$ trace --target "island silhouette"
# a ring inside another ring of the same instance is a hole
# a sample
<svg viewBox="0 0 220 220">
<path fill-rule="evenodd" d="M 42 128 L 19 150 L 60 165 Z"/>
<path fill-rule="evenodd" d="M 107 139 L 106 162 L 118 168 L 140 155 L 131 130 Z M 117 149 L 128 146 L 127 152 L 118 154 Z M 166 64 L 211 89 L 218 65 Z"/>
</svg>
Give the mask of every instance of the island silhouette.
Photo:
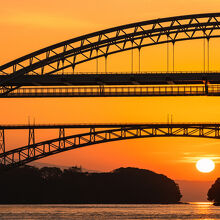
<svg viewBox="0 0 220 220">
<path fill-rule="evenodd" d="M 220 178 L 217 178 L 217 180 L 215 182 L 211 187 L 208 192 L 207 197 L 208 195 L 208 200 L 213 202 L 214 205 L 219 206 L 220 206 Z"/>
<path fill-rule="evenodd" d="M 24 166 L 12 170 L 1 172 L 1 180 L 0 185 L 2 190 L 0 200 L 0 204 L 84 204 L 170 204 L 179 203 L 182 196 L 178 185 L 171 179 L 163 175 L 148 170 L 129 167 L 116 169 L 111 172 L 101 173 L 94 173 L 82 172 L 82 168 L 74 167 L 62 170 L 56 167 L 48 167 L 38 168 L 31 166 Z"/>
</svg>

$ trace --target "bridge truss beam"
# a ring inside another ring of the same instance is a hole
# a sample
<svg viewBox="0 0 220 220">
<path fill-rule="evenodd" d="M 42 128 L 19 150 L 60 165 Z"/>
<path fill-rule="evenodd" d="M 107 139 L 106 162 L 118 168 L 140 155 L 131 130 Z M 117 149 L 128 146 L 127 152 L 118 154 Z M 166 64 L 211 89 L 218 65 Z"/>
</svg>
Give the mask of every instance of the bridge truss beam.
<svg viewBox="0 0 220 220">
<path fill-rule="evenodd" d="M 189 137 L 212 138 L 219 139 L 220 137 L 219 132 L 220 128 L 220 124 L 138 124 L 134 124 L 126 125 L 114 124 L 106 125 L 102 124 L 100 125 L 81 125 L 80 126 L 74 125 L 65 126 L 65 125 L 60 126 L 56 125 L 51 126 L 47 125 L 42 126 L 36 125 L 31 126 L 39 129 L 40 128 L 59 128 L 59 134 L 58 138 L 32 144 L 22 147 L 11 150 L 5 152 L 0 154 L 1 165 L 7 169 L 16 167 L 21 166 L 27 163 L 52 155 L 74 149 L 87 146 L 115 141 L 133 139 L 139 138 L 156 137 Z M 82 128 L 89 128 L 89 131 L 85 133 L 76 134 L 68 136 L 65 136 L 65 127 Z M 4 125 L 3 128 L 9 129 L 11 128 Z M 30 125 L 25 127 L 30 129 Z M 15 126 L 10 129 L 15 128 L 17 127 Z M 21 125 L 20 128 L 24 128 Z M 18 125 L 17 129 L 19 129 Z"/>
</svg>

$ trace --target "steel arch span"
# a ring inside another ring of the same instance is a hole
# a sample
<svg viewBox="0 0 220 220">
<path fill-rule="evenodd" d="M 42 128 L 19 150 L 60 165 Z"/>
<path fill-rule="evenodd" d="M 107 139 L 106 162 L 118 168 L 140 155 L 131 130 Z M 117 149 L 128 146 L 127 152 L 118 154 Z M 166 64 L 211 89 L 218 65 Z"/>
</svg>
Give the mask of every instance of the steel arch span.
<svg viewBox="0 0 220 220">
<path fill-rule="evenodd" d="M 36 75 L 43 75 L 52 74 L 61 70 L 68 68 L 74 69 L 76 65 L 95 59 L 102 57 L 106 57 L 112 54 L 133 49 L 140 49 L 143 47 L 151 46 L 170 42 L 174 44 L 175 42 L 180 41 L 207 38 L 207 39 L 220 37 L 220 13 L 209 13 L 207 14 L 198 14 L 156 19 L 119 26 L 85 35 L 78 37 L 44 48 L 0 66 L 0 74 L 8 76 L 6 79 L 0 82 L 0 86 L 9 81 L 25 74 Z M 18 87 L 7 87 L 6 91 L 15 89 Z"/>
<path fill-rule="evenodd" d="M 112 125 L 106 125 L 102 124 L 100 125 L 78 125 L 80 126 L 72 125 L 55 125 L 51 126 L 47 125 L 25 126 L 10 126 L 6 128 L 0 128 L 3 129 L 23 129 L 27 128 L 32 129 L 43 129 L 60 128 L 59 137 L 58 138 L 37 143 L 29 144 L 29 145 L 12 150 L 1 153 L 0 156 L 1 165 L 7 169 L 21 166 L 28 163 L 48 156 L 75 149 L 92 145 L 116 141 L 124 140 L 141 138 L 158 137 L 190 137 L 211 138 L 220 139 L 220 124 L 150 124 L 118 125 L 120 124 Z M 69 136 L 65 136 L 64 127 L 69 128 L 90 128 L 89 132 Z"/>
</svg>

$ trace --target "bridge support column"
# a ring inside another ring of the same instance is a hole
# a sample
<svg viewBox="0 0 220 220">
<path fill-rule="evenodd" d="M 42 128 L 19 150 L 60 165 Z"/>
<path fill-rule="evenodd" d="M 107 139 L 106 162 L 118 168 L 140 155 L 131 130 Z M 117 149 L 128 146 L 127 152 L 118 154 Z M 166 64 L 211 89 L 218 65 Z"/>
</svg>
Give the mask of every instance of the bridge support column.
<svg viewBox="0 0 220 220">
<path fill-rule="evenodd" d="M 35 130 L 32 128 L 30 128 L 29 131 L 28 142 L 28 146 L 36 144 L 35 143 Z M 32 149 L 28 148 L 28 157 L 32 157 L 35 156 L 35 150 L 33 147 Z M 19 155 L 19 161 L 20 159 L 20 153 Z"/>
<path fill-rule="evenodd" d="M 95 142 L 95 128 L 90 128 L 90 142 Z"/>
<path fill-rule="evenodd" d="M 175 70 L 175 41 L 173 41 L 173 73 Z"/>
<path fill-rule="evenodd" d="M 209 91 L 208 90 L 208 83 L 209 82 L 205 81 L 205 93 L 207 96 Z"/>
<path fill-rule="evenodd" d="M 131 55 L 131 73 L 133 73 L 133 42 L 132 40 L 132 44 Z"/>
<path fill-rule="evenodd" d="M 64 128 L 60 128 L 59 131 L 59 138 L 64 138 L 65 136 L 65 129 Z M 59 143 L 59 149 L 65 148 L 65 140 L 60 140 Z"/>
<path fill-rule="evenodd" d="M 36 144 L 35 143 L 35 130 L 33 129 L 29 129 L 29 134 L 28 141 L 28 145 Z"/>
<path fill-rule="evenodd" d="M 205 71 L 209 72 L 210 70 L 210 39 L 211 38 L 207 37 L 205 38 L 204 39 L 204 72 L 207 72 Z M 207 42 L 207 46 L 206 45 L 206 40 Z M 206 46 L 207 48 L 206 50 Z M 206 61 L 207 59 L 207 63 Z"/>
<path fill-rule="evenodd" d="M 105 57 L 105 73 L 107 73 L 107 54 Z"/>
<path fill-rule="evenodd" d="M 219 127 L 216 127 L 215 132 L 215 137 L 218 138 L 219 136 Z"/>
<path fill-rule="evenodd" d="M 100 95 L 104 94 L 105 90 L 105 89 L 104 85 L 100 85 L 99 88 Z"/>
<path fill-rule="evenodd" d="M 98 73 L 98 50 L 97 48 L 96 53 L 97 58 L 96 61 L 96 73 Z"/>
<path fill-rule="evenodd" d="M 168 130 L 168 135 L 172 136 L 170 135 L 172 135 L 172 130 L 173 132 L 172 127 L 169 127 Z"/>
<path fill-rule="evenodd" d="M 139 58 L 139 74 L 141 71 L 141 47 L 138 48 Z"/>
<path fill-rule="evenodd" d="M 169 45 L 168 40 L 169 36 L 167 34 L 167 72 L 169 72 Z"/>
<path fill-rule="evenodd" d="M 204 136 L 204 129 L 203 128 L 199 128 L 199 136 Z"/>
<path fill-rule="evenodd" d="M 204 46 L 203 50 L 204 48 L 204 61 L 203 59 L 204 65 L 204 72 L 206 72 L 206 39 L 204 38 L 203 48 Z"/>
<path fill-rule="evenodd" d="M 207 70 L 209 73 L 210 69 L 210 40 L 211 39 L 207 38 Z"/>
</svg>

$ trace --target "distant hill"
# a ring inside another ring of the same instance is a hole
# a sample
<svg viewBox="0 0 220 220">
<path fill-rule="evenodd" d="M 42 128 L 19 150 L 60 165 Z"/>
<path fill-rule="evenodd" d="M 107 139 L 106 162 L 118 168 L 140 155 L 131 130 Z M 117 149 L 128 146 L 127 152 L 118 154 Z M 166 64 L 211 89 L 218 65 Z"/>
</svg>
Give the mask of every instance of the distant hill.
<svg viewBox="0 0 220 220">
<path fill-rule="evenodd" d="M 81 169 L 77 167 L 61 170 L 60 168 L 52 167 L 45 167 L 40 169 L 35 167 L 25 166 L 24 167 L 15 169 L 2 173 L 0 178 L 5 180 L 0 182 L 0 187 L 5 190 L 1 191 L 0 204 L 21 203 L 59 203 L 63 204 L 70 203 L 75 204 L 96 203 L 94 204 L 103 203 L 109 204 L 112 203 L 116 204 L 141 203 L 161 203 L 165 204 L 172 203 L 178 203 L 182 197 L 178 186 L 174 181 L 163 175 L 147 170 L 135 168 L 120 168 L 108 173 L 84 173 Z"/>
<path fill-rule="evenodd" d="M 49 167 L 56 167 L 61 169 L 62 170 L 72 168 L 69 166 L 60 165 L 48 163 L 35 162 L 35 161 L 33 162 L 31 162 L 27 165 L 33 166 L 38 168 Z M 101 173 L 101 171 L 87 169 L 83 167 L 79 166 L 81 168 L 82 172 L 97 173 Z M 77 167 L 78 167 L 78 165 L 74 166 Z"/>
</svg>

